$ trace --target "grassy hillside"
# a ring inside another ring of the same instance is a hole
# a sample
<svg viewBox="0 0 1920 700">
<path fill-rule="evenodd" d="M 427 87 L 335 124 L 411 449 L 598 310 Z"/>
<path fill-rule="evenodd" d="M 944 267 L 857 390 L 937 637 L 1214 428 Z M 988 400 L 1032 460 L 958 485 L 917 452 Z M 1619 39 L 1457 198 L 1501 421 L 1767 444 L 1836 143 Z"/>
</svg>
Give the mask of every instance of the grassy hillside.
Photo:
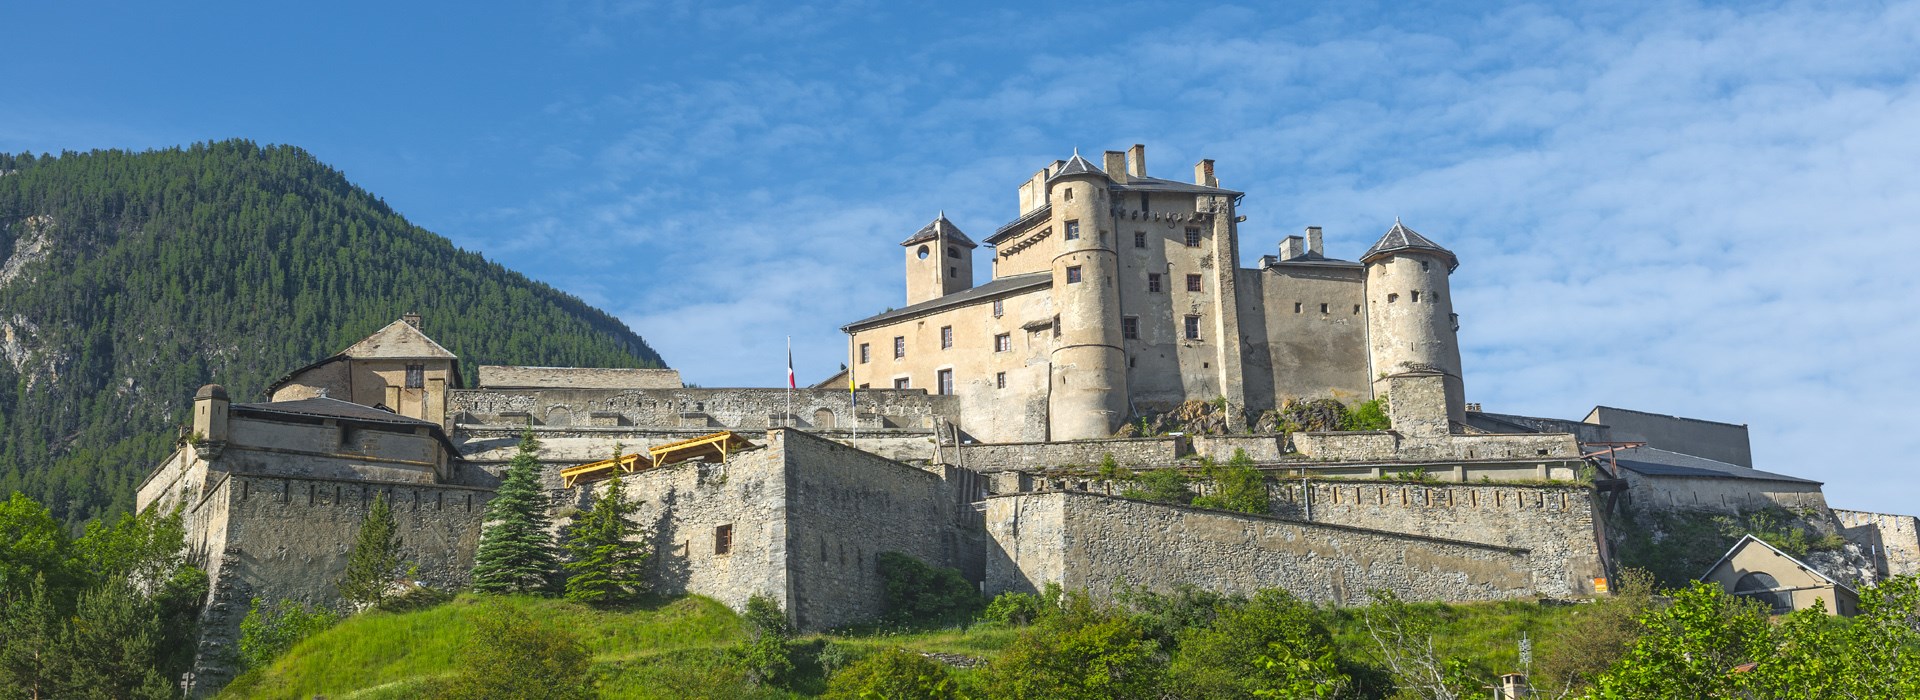
<svg viewBox="0 0 1920 700">
<path fill-rule="evenodd" d="M 457 657 L 486 601 L 502 600 L 540 620 L 551 620 L 579 635 L 592 654 L 598 689 L 605 698 L 813 698 L 825 692 L 826 677 L 817 658 L 831 645 L 839 655 L 856 658 L 892 647 L 990 661 L 1017 638 L 1022 629 L 991 624 L 933 631 L 805 636 L 794 643 L 797 678 L 785 689 L 749 686 L 725 662 L 728 647 L 747 639 L 748 627 L 729 609 L 706 598 L 684 597 L 656 606 L 620 611 L 602 611 L 559 600 L 531 598 L 489 598 L 467 595 L 434 609 L 396 614 L 375 613 L 358 616 L 298 644 L 269 667 L 241 677 L 222 694 L 222 698 L 416 698 L 453 673 Z M 1577 618 L 1580 607 L 1514 603 L 1455 606 L 1432 604 L 1414 606 L 1421 617 L 1434 621 L 1439 652 L 1487 675 L 1514 670 L 1520 633 L 1540 640 Z M 1356 611 L 1324 611 L 1342 655 L 1367 659 L 1375 647 Z M 954 669 L 962 687 L 974 687 L 981 677 L 978 669 Z"/>
<path fill-rule="evenodd" d="M 623 323 L 580 300 L 493 263 L 411 223 L 374 196 L 299 148 L 228 141 L 150 152 L 100 151 L 45 157 L 0 154 L 0 493 L 24 491 L 70 524 L 131 507 L 134 485 L 172 446 L 192 394 L 202 383 L 221 382 L 239 401 L 258 401 L 268 383 L 290 370 L 334 353 L 411 310 L 424 314 L 423 330 L 462 357 L 468 375 L 481 363 L 623 367 L 660 366 L 660 357 Z"/>
</svg>

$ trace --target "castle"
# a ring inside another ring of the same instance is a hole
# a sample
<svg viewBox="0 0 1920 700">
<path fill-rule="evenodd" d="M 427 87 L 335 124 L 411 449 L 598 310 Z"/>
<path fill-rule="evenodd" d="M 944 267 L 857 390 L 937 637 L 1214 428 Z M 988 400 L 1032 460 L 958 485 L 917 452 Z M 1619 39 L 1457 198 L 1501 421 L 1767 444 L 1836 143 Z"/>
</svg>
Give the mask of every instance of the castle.
<svg viewBox="0 0 1920 700">
<path fill-rule="evenodd" d="M 1317 227 L 1287 238 L 1253 270 L 1238 267 L 1239 193 L 1220 187 L 1210 160 L 1197 164 L 1192 184 L 1148 177 L 1141 145 L 1094 164 L 1078 156 L 1049 164 L 1019 186 L 1019 216 L 983 241 L 993 249 L 991 280 L 973 286 L 976 244 L 942 215 L 905 240 L 907 306 L 848 324 L 848 373 L 807 389 L 686 387 L 674 370 L 480 366 L 466 388 L 458 357 L 426 335 L 426 320 L 410 314 L 339 353 L 287 374 L 258 402 L 237 403 L 216 384 L 195 395 L 190 434 L 139 486 L 139 506 L 182 507 L 193 547 L 213 578 L 197 672 L 212 689 L 231 673 L 231 646 L 250 597 L 328 602 L 359 523 L 376 493 L 392 502 L 420 582 L 449 589 L 466 583 L 487 502 L 522 432 L 532 430 L 562 520 L 594 497 L 593 477 L 620 469 L 650 536 L 654 590 L 703 594 L 737 607 L 754 594 L 771 595 L 801 629 L 826 629 L 872 620 L 883 612 L 877 555 L 893 551 L 956 570 L 989 594 L 1060 584 L 1108 596 L 1125 584 L 1164 589 L 1181 583 L 1232 594 L 1277 586 L 1323 604 L 1357 603 L 1381 588 L 1415 600 L 1473 601 L 1602 595 L 1618 566 L 1618 529 L 1634 526 L 1627 512 L 1732 513 L 1779 506 L 1847 543 L 1807 565 L 1790 557 L 1730 556 L 1715 570 L 1744 594 L 1772 595 L 1786 572 L 1732 570 L 1729 563 L 1786 561 L 1847 585 L 1920 570 L 1920 540 L 1914 517 L 1830 509 L 1815 481 L 1753 468 L 1746 427 L 1601 406 L 1579 420 L 1492 413 L 1466 401 L 1448 279 L 1460 264 L 1455 254 L 1397 221 L 1353 263 L 1327 256 Z M 1246 454 L 1268 478 L 1268 512 L 1252 515 L 1126 498 L 1126 470 L 1185 469 Z M 1350 404 L 1385 397 L 1390 430 L 1263 431 L 1258 417 L 1297 400 L 1331 399 Z M 1219 428 L 1138 434 L 1134 419 L 1198 408 Z M 607 463 L 618 444 L 637 458 Z"/>
</svg>

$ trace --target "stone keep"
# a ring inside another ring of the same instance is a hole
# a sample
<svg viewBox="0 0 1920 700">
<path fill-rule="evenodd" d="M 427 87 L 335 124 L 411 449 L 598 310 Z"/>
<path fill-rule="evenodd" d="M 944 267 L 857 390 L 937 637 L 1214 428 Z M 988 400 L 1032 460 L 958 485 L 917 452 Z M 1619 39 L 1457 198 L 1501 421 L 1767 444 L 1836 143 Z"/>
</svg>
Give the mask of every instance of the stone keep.
<svg viewBox="0 0 1920 700">
<path fill-rule="evenodd" d="M 1049 437 L 1057 441 L 1108 437 L 1126 417 L 1126 360 L 1123 350 L 1117 286 L 1118 258 L 1111 242 L 1113 228 L 1109 212 L 1107 176 L 1077 154 L 1048 182 L 1058 240 L 1051 267 L 1058 313 L 1054 321 L 1058 341 L 1053 347 L 1049 411 Z"/>
</svg>

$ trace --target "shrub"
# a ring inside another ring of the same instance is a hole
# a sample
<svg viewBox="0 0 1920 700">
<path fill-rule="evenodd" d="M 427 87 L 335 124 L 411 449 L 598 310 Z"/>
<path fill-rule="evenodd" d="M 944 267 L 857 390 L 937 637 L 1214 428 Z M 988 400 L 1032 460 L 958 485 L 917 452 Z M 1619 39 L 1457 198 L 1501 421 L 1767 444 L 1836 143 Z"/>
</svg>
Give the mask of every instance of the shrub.
<svg viewBox="0 0 1920 700">
<path fill-rule="evenodd" d="M 941 664 L 919 655 L 898 649 L 891 649 L 869 656 L 846 667 L 833 675 L 829 680 L 827 698 L 854 700 L 881 698 L 889 700 L 951 700 L 959 697 L 954 680 Z"/>
<path fill-rule="evenodd" d="M 1155 657 L 1157 648 L 1134 622 L 1111 611 L 1095 609 L 1082 594 L 1069 595 L 1062 613 L 1046 615 L 1042 624 L 1027 628 L 986 670 L 987 697 L 1017 700 L 1033 698 L 1153 698 L 1160 684 L 1161 668 Z"/>
<path fill-rule="evenodd" d="M 749 627 L 749 638 L 731 649 L 729 655 L 746 670 L 750 683 L 781 686 L 791 678 L 794 666 L 787 644 L 791 631 L 786 616 L 777 603 L 769 597 L 756 594 L 749 598 L 743 616 Z"/>
<path fill-rule="evenodd" d="M 1269 513 L 1269 495 L 1265 476 L 1254 468 L 1252 460 L 1243 449 L 1236 449 L 1232 458 L 1224 465 L 1209 465 L 1204 472 L 1214 485 L 1214 493 L 1193 499 L 1192 506 L 1264 515 Z"/>
<path fill-rule="evenodd" d="M 249 610 L 240 624 L 241 636 L 238 643 L 241 664 L 247 668 L 262 668 L 302 640 L 335 625 L 339 619 L 338 613 L 322 608 L 316 608 L 289 600 L 282 600 L 270 607 L 265 606 L 260 598 L 251 598 Z"/>
<path fill-rule="evenodd" d="M 1047 603 L 1039 595 L 1017 592 L 1004 592 L 994 598 L 985 609 L 984 617 L 993 622 L 1011 626 L 1023 626 L 1031 624 L 1038 620 L 1042 614 Z"/>
<path fill-rule="evenodd" d="M 1136 473 L 1134 479 L 1136 487 L 1123 490 L 1122 497 L 1181 505 L 1187 505 L 1193 502 L 1195 495 L 1189 486 L 1189 479 L 1180 469 L 1168 468 Z"/>
<path fill-rule="evenodd" d="M 1337 698 L 1350 684 L 1350 677 L 1342 670 L 1332 636 L 1312 607 L 1280 590 L 1263 590 L 1249 603 L 1219 606 L 1217 617 L 1208 626 L 1191 628 L 1182 633 L 1169 670 L 1172 683 L 1188 698 Z"/>
<path fill-rule="evenodd" d="M 1383 395 L 1377 398 L 1357 404 L 1346 414 L 1342 429 L 1350 431 L 1388 430 L 1391 426 L 1387 404 L 1387 396 Z"/>
<path fill-rule="evenodd" d="M 484 614 L 475 616 L 475 629 L 468 646 L 458 658 L 455 676 L 439 692 L 440 697 L 455 700 L 538 698 L 554 700 L 572 700 L 596 697 L 589 674 L 591 659 L 586 648 L 574 633 L 555 624 L 533 620 L 525 612 L 504 603 L 492 602 Z"/>
<path fill-rule="evenodd" d="M 984 602 L 975 588 L 956 569 L 932 567 L 912 556 L 896 552 L 882 552 L 876 558 L 883 585 L 884 620 L 890 624 L 903 625 L 964 622 L 972 618 L 981 608 Z"/>
</svg>

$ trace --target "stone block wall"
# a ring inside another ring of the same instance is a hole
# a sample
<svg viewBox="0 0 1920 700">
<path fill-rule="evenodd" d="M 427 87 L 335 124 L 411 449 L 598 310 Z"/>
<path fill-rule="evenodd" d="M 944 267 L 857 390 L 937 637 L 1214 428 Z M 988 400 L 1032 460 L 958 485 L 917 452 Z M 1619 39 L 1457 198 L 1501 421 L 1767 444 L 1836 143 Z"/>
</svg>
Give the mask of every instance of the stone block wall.
<svg viewBox="0 0 1920 700">
<path fill-rule="evenodd" d="M 1580 454 L 1578 441 L 1571 433 L 1411 436 L 1395 431 L 1356 431 L 1352 432 L 1305 432 L 1292 434 L 1294 445 L 1301 455 L 1320 461 L 1371 461 L 1528 459 L 1532 458 L 1561 459 L 1577 458 Z"/>
<path fill-rule="evenodd" d="M 1112 596 L 1123 582 L 1165 591 L 1182 582 L 1228 594 L 1249 594 L 1261 588 L 1281 587 L 1308 601 L 1335 604 L 1363 603 L 1369 590 L 1386 589 L 1410 600 L 1476 601 L 1522 598 L 1536 593 L 1529 553 L 1520 549 L 1157 504 L 1076 492 L 1047 492 L 994 497 L 986 500 L 986 523 L 994 543 L 987 566 L 986 592 L 1035 591 L 1048 582 L 1088 590 L 1096 596 Z"/>
<path fill-rule="evenodd" d="M 1531 557 L 1531 589 L 1548 596 L 1592 595 L 1592 578 L 1606 576 L 1603 523 L 1590 489 L 1584 486 L 1533 486 L 1488 484 L 1334 481 L 1280 482 L 1269 484 L 1272 513 L 1277 517 L 1443 538 L 1527 550 Z"/>
<path fill-rule="evenodd" d="M 1264 435 L 1195 435 L 1190 438 L 1194 454 L 1209 457 L 1219 462 L 1230 460 L 1237 450 L 1244 450 L 1251 459 L 1257 462 L 1268 462 L 1280 460 L 1284 455 L 1285 436 L 1274 434 Z"/>
<path fill-rule="evenodd" d="M 564 468 L 611 458 L 616 444 L 627 454 L 641 453 L 653 446 L 711 434 L 715 429 L 598 428 L 590 427 L 554 428 L 536 427 L 532 430 L 539 441 L 543 483 L 549 489 L 561 489 L 559 473 Z M 516 452 L 524 429 L 462 426 L 456 430 L 452 439 L 464 463 L 463 472 L 472 476 L 500 474 Z M 848 430 L 806 431 L 812 435 L 855 446 L 860 449 L 895 461 L 931 461 L 937 458 L 934 434 L 930 431 L 862 431 L 856 435 Z M 758 442 L 764 433 L 760 431 L 741 431 L 748 439 Z M 464 479 L 460 483 L 492 483 L 487 478 L 472 482 Z"/>
<path fill-rule="evenodd" d="M 1067 442 L 1029 442 L 962 445 L 959 449 L 959 461 L 961 465 L 977 471 L 1036 470 L 1062 466 L 1097 467 L 1107 455 L 1112 455 L 1117 465 L 1126 469 L 1169 464 L 1187 451 L 1184 439 L 1177 437 L 1151 438 L 1110 439 Z"/>
<path fill-rule="evenodd" d="M 785 609 L 792 609 L 792 595 L 786 568 L 789 547 L 786 466 L 781 450 L 761 449 L 733 455 L 726 464 L 689 462 L 625 476 L 624 483 L 639 504 L 636 520 L 650 530 L 653 555 L 649 583 L 657 593 L 668 594 L 695 593 L 712 597 L 738 611 L 755 594 L 770 596 Z M 720 551 L 719 532 L 725 527 L 728 533 L 725 551 Z"/>
<path fill-rule="evenodd" d="M 1293 445 L 1301 455 L 1320 461 L 1367 461 L 1392 459 L 1397 452 L 1399 436 L 1389 431 L 1352 431 L 1348 432 L 1300 432 L 1292 434 Z"/>
<path fill-rule="evenodd" d="M 1763 480 L 1759 479 L 1675 477 L 1643 475 L 1628 469 L 1621 469 L 1621 475 L 1630 483 L 1625 501 L 1635 507 L 1656 511 L 1676 511 L 1703 510 L 1726 512 L 1753 510 L 1776 506 L 1792 510 L 1807 509 L 1826 510 L 1828 506 L 1818 483 Z"/>
<path fill-rule="evenodd" d="M 799 389 L 791 392 L 791 419 L 787 418 L 789 391 L 773 388 L 679 389 L 621 389 L 531 388 L 462 390 L 451 392 L 448 409 L 455 425 L 519 427 L 529 424 L 551 427 L 581 427 L 585 426 L 708 429 L 764 429 L 788 425 L 802 429 L 851 428 L 857 424 L 862 429 L 931 429 L 942 421 L 958 421 L 958 402 L 954 396 L 931 395 L 922 390 L 869 389 L 859 392 L 857 413 L 846 389 Z"/>
<path fill-rule="evenodd" d="M 677 369 L 626 369 L 481 365 L 478 369 L 479 388 L 485 389 L 544 388 L 630 389 L 678 389 L 684 386 Z"/>
<path fill-rule="evenodd" d="M 1895 576 L 1920 573 L 1920 520 L 1914 516 L 1834 509 L 1833 513 L 1841 526 L 1843 536 L 1870 553 L 1877 553 L 1876 562 L 1881 576 Z"/>
</svg>

